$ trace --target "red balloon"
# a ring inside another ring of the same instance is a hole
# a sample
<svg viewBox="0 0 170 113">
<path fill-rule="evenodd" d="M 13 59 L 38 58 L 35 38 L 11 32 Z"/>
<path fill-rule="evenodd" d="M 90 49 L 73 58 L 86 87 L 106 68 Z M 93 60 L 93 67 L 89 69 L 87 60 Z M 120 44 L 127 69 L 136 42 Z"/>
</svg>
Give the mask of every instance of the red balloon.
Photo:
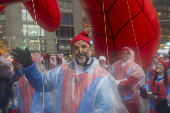
<svg viewBox="0 0 170 113">
<path fill-rule="evenodd" d="M 4 10 L 5 6 L 1 6 L 0 9 L 0 13 Z"/>
<path fill-rule="evenodd" d="M 113 51 L 118 50 L 118 58 L 120 58 L 120 50 L 125 46 L 130 47 L 134 52 L 135 50 L 135 61 L 145 69 L 150 65 L 151 61 L 151 55 L 157 53 L 158 47 L 159 47 L 160 37 L 160 28 L 157 13 L 153 5 L 151 0 L 79 0 L 83 7 L 91 23 L 94 43 L 95 52 L 97 57 L 101 55 L 103 55 L 110 59 Z M 103 10 L 103 2 L 101 1 L 104 1 L 104 12 Z M 105 12 L 105 24 L 104 22 L 104 14 Z M 106 34 L 105 32 L 105 26 L 106 24 Z M 106 41 L 106 36 L 107 34 L 107 44 Z M 107 46 L 108 48 L 108 56 L 107 53 Z M 141 59 L 141 64 L 140 62 Z"/>
<path fill-rule="evenodd" d="M 23 4 L 28 11 L 32 17 L 37 23 L 38 25 L 47 31 L 52 32 L 56 31 L 59 27 L 61 23 L 61 14 L 59 6 L 57 0 L 33 0 L 34 3 L 32 3 L 32 0 L 0 0 L 0 6 L 4 6 L 8 5 L 12 3 L 23 3 Z M 35 14 L 34 12 L 35 9 Z M 1 12 L 1 8 L 0 10 Z M 35 19 L 36 17 L 36 21 Z M 26 2 L 27 1 L 29 2 Z"/>
</svg>

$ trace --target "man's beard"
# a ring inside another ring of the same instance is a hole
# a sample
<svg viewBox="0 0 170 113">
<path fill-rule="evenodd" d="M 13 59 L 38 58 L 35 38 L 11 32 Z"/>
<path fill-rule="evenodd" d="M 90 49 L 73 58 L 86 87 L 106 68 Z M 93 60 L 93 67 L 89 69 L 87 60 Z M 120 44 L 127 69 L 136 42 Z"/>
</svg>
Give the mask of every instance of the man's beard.
<svg viewBox="0 0 170 113">
<path fill-rule="evenodd" d="M 78 54 L 78 56 L 77 57 L 83 56 L 87 57 L 83 60 L 79 60 L 78 58 L 77 59 L 73 53 L 73 58 L 75 58 L 75 59 L 79 65 L 84 65 L 84 63 L 88 62 L 88 61 L 91 56 L 91 52 L 90 50 L 87 54 L 83 53 L 82 54 Z"/>
</svg>

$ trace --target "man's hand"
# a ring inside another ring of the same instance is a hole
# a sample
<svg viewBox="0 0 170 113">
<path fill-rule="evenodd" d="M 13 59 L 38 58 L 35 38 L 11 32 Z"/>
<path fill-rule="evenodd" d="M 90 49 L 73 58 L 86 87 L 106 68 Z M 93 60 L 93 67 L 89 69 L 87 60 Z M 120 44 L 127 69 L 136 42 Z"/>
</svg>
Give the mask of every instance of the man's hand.
<svg viewBox="0 0 170 113">
<path fill-rule="evenodd" d="M 167 99 L 161 98 L 163 97 L 158 97 L 156 100 L 157 105 L 156 108 L 157 112 L 160 113 L 169 113 L 170 111 L 170 107 L 169 109 Z"/>
<path fill-rule="evenodd" d="M 12 54 L 14 59 L 21 64 L 26 68 L 32 65 L 33 62 L 32 61 L 31 54 L 29 50 L 28 49 L 27 47 L 25 50 L 21 50 L 20 48 L 16 48 L 15 50 L 14 48 Z"/>
<path fill-rule="evenodd" d="M 140 96 L 145 99 L 149 98 L 148 97 L 146 89 L 145 89 L 141 87 L 139 87 L 140 92 Z"/>
</svg>

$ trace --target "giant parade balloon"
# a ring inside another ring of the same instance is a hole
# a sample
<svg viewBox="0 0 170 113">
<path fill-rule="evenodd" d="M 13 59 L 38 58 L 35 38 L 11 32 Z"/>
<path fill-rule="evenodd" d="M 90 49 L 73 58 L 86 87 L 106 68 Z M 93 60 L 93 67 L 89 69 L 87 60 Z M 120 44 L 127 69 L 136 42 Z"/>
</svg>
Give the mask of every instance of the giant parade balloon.
<svg viewBox="0 0 170 113">
<path fill-rule="evenodd" d="M 151 0 L 79 0 L 85 11 L 91 23 L 92 27 L 92 31 L 94 44 L 95 52 L 98 58 L 101 54 L 102 55 L 106 56 L 107 60 L 111 60 L 111 55 L 113 51 L 118 50 L 118 58 L 120 58 L 120 51 L 122 47 L 126 46 L 130 48 L 134 51 L 135 51 L 135 61 L 145 69 L 150 65 L 151 61 L 151 55 L 157 53 L 158 47 L 159 47 L 160 37 L 160 28 L 157 13 L 153 5 Z M 108 53 L 107 51 L 108 48 Z"/>
<path fill-rule="evenodd" d="M 56 31 L 59 27 L 61 23 L 61 14 L 59 6 L 57 0 L 0 0 L 0 13 L 1 13 L 5 6 L 15 3 L 23 3 L 23 4 L 28 11 L 32 17 L 37 23 L 38 25 L 47 31 L 52 32 Z"/>
</svg>

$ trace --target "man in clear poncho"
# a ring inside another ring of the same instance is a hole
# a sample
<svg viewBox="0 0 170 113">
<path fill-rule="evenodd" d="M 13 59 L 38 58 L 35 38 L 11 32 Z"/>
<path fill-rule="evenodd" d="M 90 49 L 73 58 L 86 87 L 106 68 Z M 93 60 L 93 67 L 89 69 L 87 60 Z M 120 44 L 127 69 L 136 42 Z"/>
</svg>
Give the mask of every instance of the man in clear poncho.
<svg viewBox="0 0 170 113">
<path fill-rule="evenodd" d="M 49 93 L 44 93 L 44 95 L 42 93 L 40 92 L 35 92 L 35 91 L 31 85 L 29 83 L 25 77 L 25 75 L 23 75 L 18 82 L 16 91 L 14 96 L 12 109 L 12 113 L 42 113 L 42 108 L 43 108 L 42 104 L 44 100 L 44 108 L 43 113 L 51 113 L 53 112 L 53 108 L 51 96 Z M 45 71 L 44 67 L 42 67 L 40 62 L 41 58 L 39 54 L 37 53 L 33 53 L 31 56 L 33 61 L 34 61 L 37 68 L 37 69 L 43 73 Z M 22 74 L 24 74 L 23 72 Z M 44 97 L 43 99 L 43 95 Z"/>
<path fill-rule="evenodd" d="M 123 47 L 121 51 L 121 60 L 118 61 L 113 64 L 109 70 L 109 72 L 116 80 L 118 86 L 118 90 L 122 99 L 123 102 L 127 109 L 128 109 L 129 113 L 139 113 L 140 100 L 138 90 L 139 92 L 139 86 L 144 85 L 144 73 L 140 66 L 133 61 L 134 59 L 134 52 L 127 47 Z"/>
<path fill-rule="evenodd" d="M 23 51 L 17 48 L 13 54 L 15 59 L 24 65 L 23 70 L 27 79 L 36 91 L 43 91 L 43 88 L 47 92 L 51 92 L 49 91 L 55 92 L 55 95 L 53 94 L 54 112 L 59 113 L 126 113 L 128 112 L 123 104 L 119 95 L 117 89 L 116 83 L 113 77 L 106 72 L 103 68 L 99 66 L 97 61 L 91 57 L 91 46 L 89 37 L 87 33 L 83 31 L 76 36 L 74 38 L 71 42 L 72 53 L 75 59 L 68 64 L 65 64 L 58 68 L 56 68 L 51 71 L 46 75 L 43 76 L 43 82 L 41 74 L 37 69 L 34 62 L 33 63 L 31 59 L 29 50 L 27 49 Z"/>
</svg>

